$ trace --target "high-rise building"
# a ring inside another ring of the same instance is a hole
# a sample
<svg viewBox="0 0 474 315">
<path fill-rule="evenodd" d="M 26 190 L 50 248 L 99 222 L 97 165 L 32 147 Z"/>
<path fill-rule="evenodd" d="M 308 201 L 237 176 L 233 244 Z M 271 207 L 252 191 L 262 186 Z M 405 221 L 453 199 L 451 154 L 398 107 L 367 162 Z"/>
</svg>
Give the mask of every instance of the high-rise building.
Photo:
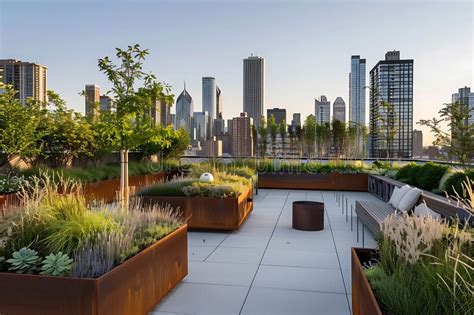
<svg viewBox="0 0 474 315">
<path fill-rule="evenodd" d="M 416 157 L 421 157 L 423 153 L 423 134 L 421 130 L 416 130 L 416 128 L 413 132 L 413 156 Z"/>
<path fill-rule="evenodd" d="M 265 100 L 265 61 L 263 57 L 260 57 L 251 55 L 251 56 L 243 60 L 243 112 L 247 113 L 249 117 L 253 119 L 254 124 L 258 127 L 264 114 Z"/>
<path fill-rule="evenodd" d="M 152 119 L 155 123 L 157 125 L 161 125 L 166 126 L 170 124 L 170 109 L 171 105 L 166 103 L 162 100 L 157 99 L 152 102 L 152 106 L 150 110 L 150 115 Z"/>
<path fill-rule="evenodd" d="M 413 71 L 414 62 L 413 59 L 400 59 L 400 51 L 389 51 L 385 56 L 385 60 L 381 60 L 374 66 L 370 72 L 370 120 L 371 156 L 375 158 L 383 157 L 400 158 L 411 158 L 413 154 Z"/>
<path fill-rule="evenodd" d="M 181 128 L 185 128 L 192 137 L 192 133 L 193 127 L 192 118 L 194 110 L 194 105 L 192 97 L 186 89 L 186 86 L 184 86 L 184 89 L 178 97 L 176 101 L 176 127 L 177 129 Z"/>
<path fill-rule="evenodd" d="M 213 124 L 213 134 L 216 136 L 223 135 L 225 130 L 225 121 L 220 114 L 214 121 Z"/>
<path fill-rule="evenodd" d="M 5 84 L 11 85 L 17 93 L 16 96 L 22 105 L 26 105 L 26 101 L 29 99 L 42 102 L 47 102 L 47 69 L 45 66 L 34 63 L 27 62 L 11 59 L 0 60 L 0 72 L 2 72 L 3 82 Z"/>
<path fill-rule="evenodd" d="M 202 77 L 202 110 L 208 112 L 210 120 L 213 121 L 216 117 L 216 98 L 217 92 L 215 78 L 213 77 Z"/>
<path fill-rule="evenodd" d="M 233 119 L 228 119 L 227 122 L 227 132 L 228 134 L 232 134 L 233 130 Z"/>
<path fill-rule="evenodd" d="M 365 118 L 366 114 L 366 95 L 365 91 L 366 83 L 366 60 L 361 58 L 357 55 L 353 55 L 351 58 L 351 71 L 349 74 L 349 114 L 348 121 L 361 126 L 365 126 L 366 124 Z"/>
<path fill-rule="evenodd" d="M 467 106 L 471 109 L 470 115 L 471 114 L 466 123 L 470 125 L 474 124 L 474 92 L 471 92 L 471 91 L 470 87 L 465 86 L 464 88 L 459 88 L 457 93 L 452 94 L 452 102 L 454 103 L 458 101 Z"/>
<path fill-rule="evenodd" d="M 223 117 L 223 101 L 222 94 L 220 89 L 216 84 L 216 117 Z"/>
<path fill-rule="evenodd" d="M 334 100 L 333 105 L 333 120 L 337 120 L 341 122 L 345 122 L 346 109 L 346 105 L 342 97 L 338 97 Z"/>
<path fill-rule="evenodd" d="M 175 128 L 176 130 L 176 114 L 172 113 L 170 113 L 168 117 L 168 125 L 172 125 L 174 129 Z"/>
<path fill-rule="evenodd" d="M 201 155 L 207 157 L 221 157 L 223 152 L 223 147 L 222 140 L 217 139 L 216 137 L 212 137 L 208 140 L 206 140 L 202 141 L 201 145 L 202 147 L 201 151 Z"/>
<path fill-rule="evenodd" d="M 101 95 L 100 98 L 100 108 L 99 106 L 100 111 L 111 111 L 112 107 L 112 99 L 110 96 L 106 95 Z"/>
<path fill-rule="evenodd" d="M 327 100 L 326 96 L 322 95 L 319 100 L 315 98 L 315 112 L 316 120 L 317 124 L 321 124 L 330 123 L 330 108 L 331 106 L 330 101 Z"/>
<path fill-rule="evenodd" d="M 96 115 L 100 105 L 100 88 L 98 85 L 92 84 L 87 84 L 89 85 L 85 85 L 85 115 L 88 116 L 94 116 Z"/>
<path fill-rule="evenodd" d="M 208 139 L 209 135 L 209 132 L 210 118 L 207 111 L 203 111 L 205 112 L 194 112 L 193 117 L 194 126 L 195 132 L 195 139 L 192 140 L 197 140 L 202 141 Z"/>
<path fill-rule="evenodd" d="M 237 157 L 253 157 L 253 135 L 252 131 L 253 119 L 246 114 L 248 113 L 241 113 L 239 117 L 233 118 L 232 129 L 232 156 Z"/>
<path fill-rule="evenodd" d="M 301 113 L 294 113 L 293 116 L 293 118 L 291 122 L 291 125 L 294 131 L 295 131 L 297 126 L 301 126 Z"/>
<path fill-rule="evenodd" d="M 279 124 L 284 121 L 286 122 L 286 109 L 282 108 L 275 108 L 271 109 L 267 109 L 267 119 L 268 119 L 272 116 L 274 117 L 277 124 Z"/>
</svg>

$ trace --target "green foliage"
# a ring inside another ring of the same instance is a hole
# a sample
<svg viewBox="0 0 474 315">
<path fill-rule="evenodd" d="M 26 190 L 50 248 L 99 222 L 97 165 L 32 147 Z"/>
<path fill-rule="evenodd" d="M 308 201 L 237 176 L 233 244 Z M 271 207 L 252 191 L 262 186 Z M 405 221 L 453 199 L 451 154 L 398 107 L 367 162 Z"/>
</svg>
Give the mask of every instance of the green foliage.
<svg viewBox="0 0 474 315">
<path fill-rule="evenodd" d="M 73 260 L 69 258 L 69 256 L 60 252 L 57 254 L 50 253 L 52 254 L 46 256 L 44 260 L 42 261 L 42 265 L 40 274 L 44 275 L 59 276 L 65 276 L 69 274 L 72 268 L 72 264 Z"/>
<path fill-rule="evenodd" d="M 441 110 L 439 110 L 439 119 L 435 117 L 430 120 L 420 120 L 417 124 L 428 127 L 435 136 L 435 140 L 433 141 L 433 145 L 438 146 L 444 146 L 448 148 L 448 156 L 457 160 L 467 169 L 469 167 L 468 163 L 474 159 L 474 124 L 467 123 L 468 120 L 473 113 L 474 109 L 459 101 L 455 103 L 444 104 Z M 444 125 L 448 124 L 448 130 L 445 130 Z"/>
<path fill-rule="evenodd" d="M 417 183 L 417 174 L 421 167 L 422 166 L 414 163 L 409 163 L 399 169 L 396 178 L 397 179 L 408 184 L 412 185 L 416 185 Z"/>
<path fill-rule="evenodd" d="M 452 196 L 456 194 L 456 191 L 462 198 L 466 198 L 468 197 L 463 190 L 462 184 L 466 179 L 467 176 L 470 180 L 474 180 L 474 170 L 469 170 L 471 171 L 461 172 L 457 172 L 453 174 L 449 177 L 446 180 L 444 184 L 443 189 L 447 195 Z"/>
<path fill-rule="evenodd" d="M 438 188 L 440 183 L 441 179 L 448 169 L 450 167 L 443 165 L 429 162 L 422 165 L 417 172 L 416 177 L 416 183 L 419 188 L 426 190 L 431 191 Z"/>
<path fill-rule="evenodd" d="M 153 185 L 139 192 L 139 195 L 144 196 L 184 196 L 183 187 L 189 186 L 198 180 L 196 179 L 176 179 L 178 180 L 170 181 L 165 183 L 161 183 Z"/>
<path fill-rule="evenodd" d="M 344 163 L 330 162 L 325 164 L 313 162 L 303 163 L 296 161 L 289 161 L 267 160 L 259 160 L 256 166 L 256 170 L 261 173 L 270 172 L 277 172 L 300 173 L 321 173 L 325 174 L 332 173 L 363 173 L 369 170 L 361 166 L 357 166 L 353 164 L 348 163 Z"/>
<path fill-rule="evenodd" d="M 19 250 L 12 253 L 12 257 L 6 261 L 12 266 L 8 269 L 11 271 L 13 271 L 16 273 L 34 273 L 37 269 L 40 259 L 37 252 L 34 250 L 24 247 Z"/>
<path fill-rule="evenodd" d="M 314 152 L 315 139 L 317 134 L 316 127 L 317 126 L 316 119 L 314 115 L 310 115 L 305 119 L 304 124 L 303 131 L 304 129 L 304 140 L 305 144 L 306 144 L 308 157 L 311 157 L 313 152 Z M 319 144 L 318 147 L 319 149 Z"/>
</svg>

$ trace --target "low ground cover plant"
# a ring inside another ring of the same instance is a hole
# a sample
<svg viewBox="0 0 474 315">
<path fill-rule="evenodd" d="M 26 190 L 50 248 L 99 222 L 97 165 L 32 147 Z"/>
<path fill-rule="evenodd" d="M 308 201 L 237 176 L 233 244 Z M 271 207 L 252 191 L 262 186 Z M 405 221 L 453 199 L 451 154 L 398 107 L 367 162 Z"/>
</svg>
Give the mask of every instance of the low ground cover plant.
<svg viewBox="0 0 474 315">
<path fill-rule="evenodd" d="M 139 199 L 133 200 L 128 207 L 123 208 L 117 204 L 101 205 L 87 205 L 79 185 L 66 180 L 59 183 L 42 179 L 38 179 L 22 190 L 23 205 L 19 208 L 17 213 L 0 239 L 0 272 L 9 272 L 40 274 L 58 276 L 97 277 L 107 272 L 181 226 L 183 222 L 173 212 L 170 207 L 143 206 Z"/>
<path fill-rule="evenodd" d="M 426 217 L 411 216 L 404 213 L 391 215 L 384 221 L 382 232 L 378 239 L 378 259 L 365 269 L 365 274 L 385 314 L 470 314 L 474 309 L 474 267 L 473 230 L 456 222 L 448 223 L 443 220 Z"/>
<path fill-rule="evenodd" d="M 223 172 L 213 171 L 214 182 L 203 182 L 199 181 L 199 174 L 195 174 L 190 177 L 177 179 L 168 182 L 156 184 L 141 191 L 138 195 L 145 196 L 186 196 L 191 197 L 195 196 L 208 197 L 219 197 L 223 198 L 228 197 L 237 197 L 248 190 L 252 182 L 247 178 L 242 176 L 230 174 Z"/>
</svg>

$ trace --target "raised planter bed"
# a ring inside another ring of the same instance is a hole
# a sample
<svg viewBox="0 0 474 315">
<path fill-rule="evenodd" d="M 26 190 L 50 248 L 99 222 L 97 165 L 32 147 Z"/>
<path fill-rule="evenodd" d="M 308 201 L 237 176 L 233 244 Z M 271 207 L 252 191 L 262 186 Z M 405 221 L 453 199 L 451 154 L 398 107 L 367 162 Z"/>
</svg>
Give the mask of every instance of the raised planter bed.
<svg viewBox="0 0 474 315">
<path fill-rule="evenodd" d="M 374 315 L 382 315 L 382 312 L 369 283 L 363 271 L 362 262 L 367 261 L 372 256 L 376 254 L 376 251 L 372 249 L 352 248 L 351 251 L 351 270 L 352 292 L 352 309 L 353 315 L 365 315 L 369 314 Z"/>
<path fill-rule="evenodd" d="M 25 314 L 48 315 L 143 315 L 147 315 L 188 273 L 187 246 L 187 226 L 185 225 L 178 229 L 102 276 L 98 278 L 81 278 L 59 277 L 5 273 L 0 273 L 0 314 L 5 315 L 21 315 Z"/>
<path fill-rule="evenodd" d="M 188 229 L 194 229 L 217 230 L 238 230 L 253 209 L 253 189 L 249 188 L 246 192 L 237 197 L 229 197 L 225 198 L 215 197 L 196 197 L 174 196 L 143 196 L 144 203 L 156 203 L 164 205 L 168 204 L 175 208 L 179 208 L 184 218 L 187 219 Z"/>
<path fill-rule="evenodd" d="M 283 172 L 267 173 L 258 173 L 258 188 L 265 188 L 290 189 L 323 190 L 334 190 L 357 191 L 368 191 L 368 174 L 354 174 L 332 173 L 327 174 L 313 173 L 287 173 Z"/>
<path fill-rule="evenodd" d="M 19 205 L 20 203 L 20 198 L 18 193 L 9 193 L 11 194 L 6 194 L 0 195 L 0 218 L 2 218 L 8 215 L 11 209 Z"/>
</svg>

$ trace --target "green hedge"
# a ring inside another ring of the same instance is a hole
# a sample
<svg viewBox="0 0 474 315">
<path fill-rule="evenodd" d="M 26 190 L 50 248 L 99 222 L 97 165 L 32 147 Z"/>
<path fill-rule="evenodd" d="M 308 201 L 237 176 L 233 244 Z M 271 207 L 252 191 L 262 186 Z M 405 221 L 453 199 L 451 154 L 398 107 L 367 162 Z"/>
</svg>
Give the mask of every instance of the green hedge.
<svg viewBox="0 0 474 315">
<path fill-rule="evenodd" d="M 397 179 L 408 184 L 413 185 L 425 190 L 430 191 L 437 190 L 440 182 L 444 174 L 448 171 L 449 167 L 444 165 L 429 162 L 422 165 L 419 165 L 414 163 L 410 163 L 400 168 L 397 173 L 396 179 Z"/>
<path fill-rule="evenodd" d="M 445 180 L 444 187 L 441 188 L 449 195 L 452 196 L 457 192 L 461 197 L 465 198 L 469 197 L 463 194 L 462 182 L 466 181 L 467 176 L 470 180 L 474 181 L 474 170 L 469 170 L 471 171 L 463 172 L 458 172 L 453 174 Z"/>
</svg>

